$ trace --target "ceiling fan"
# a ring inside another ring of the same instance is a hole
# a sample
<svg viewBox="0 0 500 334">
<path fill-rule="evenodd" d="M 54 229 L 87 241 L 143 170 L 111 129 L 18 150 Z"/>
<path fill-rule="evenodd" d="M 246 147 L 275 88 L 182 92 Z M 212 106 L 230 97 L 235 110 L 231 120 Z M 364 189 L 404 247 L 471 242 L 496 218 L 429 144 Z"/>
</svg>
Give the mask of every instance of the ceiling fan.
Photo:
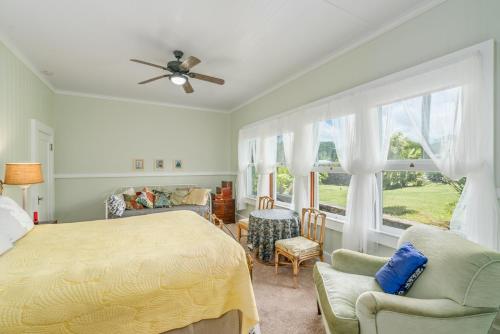
<svg viewBox="0 0 500 334">
<path fill-rule="evenodd" d="M 192 55 L 181 61 L 184 54 L 182 51 L 176 50 L 173 52 L 176 59 L 168 62 L 166 66 L 159 65 L 136 59 L 130 59 L 131 61 L 155 67 L 171 72 L 137 83 L 140 84 L 145 84 L 163 78 L 168 78 L 173 84 L 181 86 L 182 85 L 186 93 L 191 93 L 194 91 L 189 81 L 189 78 L 197 79 L 221 85 L 222 85 L 226 82 L 222 79 L 197 73 L 191 72 L 191 69 L 202 61 Z"/>
</svg>

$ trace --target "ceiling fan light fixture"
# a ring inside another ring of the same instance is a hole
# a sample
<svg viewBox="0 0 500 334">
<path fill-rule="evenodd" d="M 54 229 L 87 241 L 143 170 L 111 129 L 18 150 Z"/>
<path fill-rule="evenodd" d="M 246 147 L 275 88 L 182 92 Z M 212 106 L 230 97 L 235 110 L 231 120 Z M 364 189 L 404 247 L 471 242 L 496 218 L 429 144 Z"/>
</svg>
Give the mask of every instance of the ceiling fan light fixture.
<svg viewBox="0 0 500 334">
<path fill-rule="evenodd" d="M 187 78 L 183 75 L 179 73 L 174 73 L 174 74 L 170 76 L 170 80 L 173 84 L 178 85 L 180 86 L 185 84 L 187 82 Z"/>
</svg>

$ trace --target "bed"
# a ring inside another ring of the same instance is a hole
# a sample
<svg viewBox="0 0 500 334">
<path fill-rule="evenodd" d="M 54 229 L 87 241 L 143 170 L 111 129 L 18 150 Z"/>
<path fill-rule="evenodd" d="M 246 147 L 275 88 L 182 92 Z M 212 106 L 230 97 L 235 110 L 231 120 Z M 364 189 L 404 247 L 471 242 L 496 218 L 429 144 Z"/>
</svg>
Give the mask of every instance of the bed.
<svg viewBox="0 0 500 334">
<path fill-rule="evenodd" d="M 230 237 L 192 211 L 176 211 L 135 217 L 67 224 L 37 226 L 16 243 L 15 247 L 0 256 L 0 332 L 4 334 L 13 333 L 174 333 L 206 333 L 210 332 L 225 333 L 247 333 L 258 321 L 256 306 L 243 248 Z"/>
</svg>

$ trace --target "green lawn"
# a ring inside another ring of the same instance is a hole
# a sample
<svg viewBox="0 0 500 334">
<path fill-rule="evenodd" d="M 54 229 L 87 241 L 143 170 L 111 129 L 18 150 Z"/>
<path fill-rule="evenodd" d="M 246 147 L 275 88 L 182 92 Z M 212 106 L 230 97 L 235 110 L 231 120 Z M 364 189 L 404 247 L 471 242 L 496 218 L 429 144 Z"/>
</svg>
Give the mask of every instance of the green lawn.
<svg viewBox="0 0 500 334">
<path fill-rule="evenodd" d="M 384 214 L 394 216 L 402 219 L 424 223 L 444 226 L 448 226 L 455 203 L 459 198 L 459 194 L 449 185 L 437 183 L 430 183 L 420 187 L 409 187 L 400 189 L 386 190 L 383 193 L 383 198 Z M 321 203 L 345 207 L 347 194 L 347 186 L 324 185 L 320 185 L 319 188 Z"/>
</svg>

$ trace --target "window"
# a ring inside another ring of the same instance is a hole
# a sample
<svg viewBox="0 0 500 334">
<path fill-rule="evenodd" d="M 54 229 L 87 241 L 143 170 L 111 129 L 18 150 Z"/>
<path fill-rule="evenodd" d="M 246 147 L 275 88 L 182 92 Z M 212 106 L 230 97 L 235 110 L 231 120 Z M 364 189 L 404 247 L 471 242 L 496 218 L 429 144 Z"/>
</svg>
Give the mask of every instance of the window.
<svg viewBox="0 0 500 334">
<path fill-rule="evenodd" d="M 283 136 L 279 135 L 277 138 L 277 155 L 276 157 L 277 163 L 273 179 L 275 183 L 274 190 L 275 188 L 275 198 L 277 202 L 286 203 L 286 205 L 290 205 L 292 203 L 293 191 L 293 177 L 286 166 L 286 160 L 284 147 L 283 140 Z"/>
<path fill-rule="evenodd" d="M 252 139 L 249 143 L 250 147 L 250 162 L 247 168 L 247 174 L 246 172 L 247 180 L 247 196 L 251 198 L 253 198 L 257 196 L 257 191 L 258 177 L 256 172 L 255 157 L 256 141 Z"/>
<path fill-rule="evenodd" d="M 451 217 L 462 190 L 465 183 L 465 179 L 455 182 L 445 177 L 439 172 L 392 171 L 391 171 L 385 171 L 382 176 L 383 184 L 383 225 L 395 228 L 406 228 L 415 223 L 420 223 L 436 225 L 441 227 L 448 228 Z"/>
<path fill-rule="evenodd" d="M 346 173 L 332 172 L 334 173 L 324 172 L 317 173 L 318 183 L 318 196 L 319 210 L 329 214 L 341 216 L 345 216 L 347 200 L 347 192 L 351 176 Z"/>
<path fill-rule="evenodd" d="M 256 197 L 257 195 L 257 190 L 258 178 L 256 172 L 256 168 L 254 164 L 252 164 L 248 166 L 247 171 L 247 192 L 248 192 L 247 196 L 250 197 Z"/>
<path fill-rule="evenodd" d="M 461 94 L 460 88 L 452 88 L 382 106 L 378 109 L 383 119 L 384 113 L 390 113 L 393 121 L 389 147 L 387 168 L 378 177 L 380 186 L 382 190 L 379 196 L 382 210 L 382 229 L 404 229 L 416 223 L 430 224 L 448 228 L 451 217 L 465 183 L 465 179 L 458 181 L 451 180 L 441 174 L 433 162 L 425 152 L 420 142 L 420 138 L 412 131 L 414 123 L 420 127 L 431 149 L 436 151 L 443 141 L 442 124 L 450 124 L 442 121 L 449 117 L 455 117 Z"/>
<path fill-rule="evenodd" d="M 276 178 L 275 176 L 276 184 L 276 201 L 290 204 L 292 203 L 293 189 L 293 177 L 287 168 L 283 166 L 278 166 L 276 169 Z"/>
<path fill-rule="evenodd" d="M 332 135 L 332 120 L 328 120 L 318 123 L 319 145 L 315 172 L 316 186 L 314 190 L 319 209 L 332 217 L 339 219 L 343 219 L 346 211 L 347 197 L 347 192 L 351 176 L 343 171 L 340 165 Z"/>
</svg>

